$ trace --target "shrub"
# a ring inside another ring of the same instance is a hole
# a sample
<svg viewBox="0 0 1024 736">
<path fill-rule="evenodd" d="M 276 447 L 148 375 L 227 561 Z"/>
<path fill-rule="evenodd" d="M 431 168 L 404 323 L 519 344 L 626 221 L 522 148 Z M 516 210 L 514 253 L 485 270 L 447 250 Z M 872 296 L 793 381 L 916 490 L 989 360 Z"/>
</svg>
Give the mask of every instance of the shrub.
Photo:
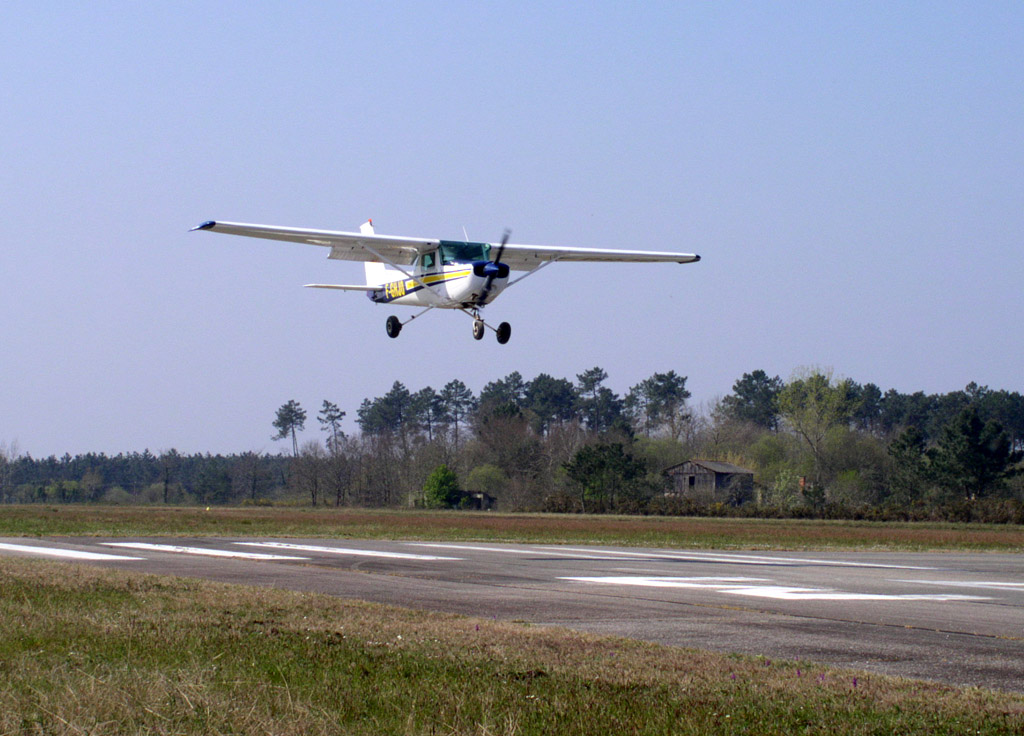
<svg viewBox="0 0 1024 736">
<path fill-rule="evenodd" d="M 445 508 L 456 508 L 462 500 L 463 493 L 459 486 L 458 479 L 455 473 L 445 463 L 436 468 L 427 479 L 424 486 L 424 504 L 426 508 L 440 509 Z"/>
</svg>

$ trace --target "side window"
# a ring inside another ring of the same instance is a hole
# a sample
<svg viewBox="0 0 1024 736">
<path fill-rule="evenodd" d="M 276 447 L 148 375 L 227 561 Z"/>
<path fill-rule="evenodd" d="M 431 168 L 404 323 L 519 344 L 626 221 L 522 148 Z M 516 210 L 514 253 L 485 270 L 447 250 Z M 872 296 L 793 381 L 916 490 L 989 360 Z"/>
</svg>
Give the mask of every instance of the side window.
<svg viewBox="0 0 1024 736">
<path fill-rule="evenodd" d="M 433 251 L 422 255 L 421 260 L 421 266 L 424 271 L 435 268 L 436 255 Z"/>
</svg>

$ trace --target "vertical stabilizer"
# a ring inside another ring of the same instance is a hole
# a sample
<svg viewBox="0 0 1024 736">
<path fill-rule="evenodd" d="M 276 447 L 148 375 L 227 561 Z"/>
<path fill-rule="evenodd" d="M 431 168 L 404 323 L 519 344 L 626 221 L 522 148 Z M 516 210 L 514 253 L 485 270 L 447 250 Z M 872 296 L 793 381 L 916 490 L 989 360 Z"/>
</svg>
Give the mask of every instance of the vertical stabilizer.
<svg viewBox="0 0 1024 736">
<path fill-rule="evenodd" d="M 384 263 L 368 261 L 364 263 L 365 268 L 366 282 L 367 286 L 379 286 L 393 279 L 389 277 L 389 271 Z"/>
<path fill-rule="evenodd" d="M 368 261 L 364 263 L 367 286 L 378 286 L 388 282 L 390 280 L 387 268 L 384 263 Z M 363 235 L 375 235 L 372 219 L 372 217 L 360 226 L 360 233 Z"/>
</svg>

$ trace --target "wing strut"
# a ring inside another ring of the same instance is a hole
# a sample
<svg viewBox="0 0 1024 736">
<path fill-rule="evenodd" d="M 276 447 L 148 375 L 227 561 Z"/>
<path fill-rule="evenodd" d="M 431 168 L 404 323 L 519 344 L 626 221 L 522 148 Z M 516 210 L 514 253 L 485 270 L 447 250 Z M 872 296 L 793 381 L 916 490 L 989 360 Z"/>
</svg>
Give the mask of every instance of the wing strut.
<svg viewBox="0 0 1024 736">
<path fill-rule="evenodd" d="M 435 308 L 434 306 L 429 306 L 414 315 L 407 320 L 401 323 L 402 326 L 406 325 L 418 317 Z"/>
<path fill-rule="evenodd" d="M 541 263 L 525 273 L 525 274 L 507 283 L 505 288 L 507 288 L 535 273 L 547 266 L 558 261 L 558 257 L 542 262 Z"/>
</svg>

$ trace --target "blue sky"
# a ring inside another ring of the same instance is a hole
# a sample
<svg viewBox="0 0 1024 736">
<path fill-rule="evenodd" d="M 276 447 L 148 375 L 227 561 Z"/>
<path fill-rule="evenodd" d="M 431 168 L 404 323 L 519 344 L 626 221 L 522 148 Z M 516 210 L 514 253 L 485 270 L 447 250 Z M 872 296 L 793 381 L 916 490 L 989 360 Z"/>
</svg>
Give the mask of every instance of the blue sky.
<svg viewBox="0 0 1024 736">
<path fill-rule="evenodd" d="M 318 435 L 314 414 L 325 398 L 345 408 L 350 432 L 359 403 L 401 381 L 414 390 L 460 378 L 474 390 L 513 371 L 569 377 L 598 364 L 620 394 L 656 371 L 678 371 L 700 403 L 725 394 L 742 374 L 759 368 L 786 378 L 803 365 L 828 366 L 840 375 L 905 391 L 947 392 L 970 382 L 1022 391 L 1020 317 L 1024 310 L 1024 66 L 1020 61 L 1024 6 L 1019 3 L 587 3 L 230 3 L 102 4 L 17 3 L 0 23 L 0 219 L 4 223 L 0 256 L 0 441 L 36 456 L 89 451 L 277 451 L 270 424 L 278 405 L 295 398 L 309 410 L 306 438 Z M 323 249 L 187 231 L 206 219 L 353 230 L 368 217 L 386 234 L 494 240 L 509 226 L 517 243 L 697 251 L 698 265 L 555 265 L 506 292 L 488 311 L 489 319 L 513 324 L 510 344 L 471 340 L 469 320 L 460 314 L 431 312 L 391 340 L 383 333 L 387 314 L 412 312 L 372 304 L 358 295 L 300 288 L 306 282 L 353 282 L 362 266 L 326 260 Z"/>
</svg>

